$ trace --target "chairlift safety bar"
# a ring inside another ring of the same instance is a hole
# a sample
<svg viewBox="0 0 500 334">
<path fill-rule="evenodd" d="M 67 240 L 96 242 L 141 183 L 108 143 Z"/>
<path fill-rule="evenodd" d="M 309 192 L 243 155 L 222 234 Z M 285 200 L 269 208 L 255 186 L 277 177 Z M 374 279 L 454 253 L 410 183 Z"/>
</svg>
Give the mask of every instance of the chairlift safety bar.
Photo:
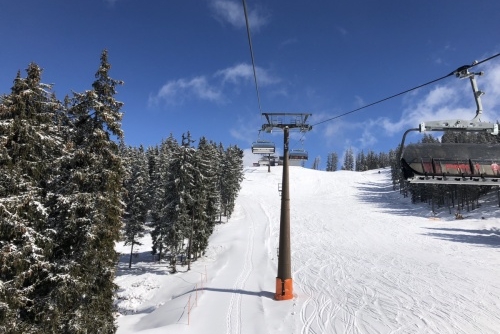
<svg viewBox="0 0 500 334">
<path fill-rule="evenodd" d="M 470 177 L 448 176 L 432 176 L 416 175 L 412 177 L 405 180 L 410 183 L 415 184 L 437 184 L 460 185 L 467 185 L 490 186 L 500 186 L 500 178 L 482 177 Z"/>
</svg>

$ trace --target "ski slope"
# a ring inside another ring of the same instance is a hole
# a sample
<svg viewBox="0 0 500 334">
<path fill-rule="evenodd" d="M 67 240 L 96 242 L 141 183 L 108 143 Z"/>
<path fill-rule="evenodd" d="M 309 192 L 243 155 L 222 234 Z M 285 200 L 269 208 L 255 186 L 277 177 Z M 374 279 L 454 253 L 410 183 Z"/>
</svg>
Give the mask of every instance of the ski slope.
<svg viewBox="0 0 500 334">
<path fill-rule="evenodd" d="M 115 281 L 119 288 L 117 304 L 119 311 L 117 317 L 118 333 L 238 333 L 468 333 L 500 333 L 500 212 L 496 195 L 483 203 L 479 211 L 464 214 L 465 220 L 458 220 L 444 207 L 435 216 L 426 204 L 414 205 L 391 189 L 389 170 L 361 172 L 325 172 L 290 166 L 292 272 L 294 285 L 294 299 L 286 301 L 274 301 L 280 210 L 278 186 L 281 181 L 281 167 L 274 167 L 269 174 L 266 167 L 247 168 L 233 217 L 226 223 L 218 225 L 204 257 L 193 263 L 191 272 L 179 265 L 179 274 L 169 274 L 167 264 L 151 262 L 151 240 L 147 235 L 137 252 L 132 269 L 128 269 L 128 246 L 116 245 L 123 254 Z"/>
</svg>

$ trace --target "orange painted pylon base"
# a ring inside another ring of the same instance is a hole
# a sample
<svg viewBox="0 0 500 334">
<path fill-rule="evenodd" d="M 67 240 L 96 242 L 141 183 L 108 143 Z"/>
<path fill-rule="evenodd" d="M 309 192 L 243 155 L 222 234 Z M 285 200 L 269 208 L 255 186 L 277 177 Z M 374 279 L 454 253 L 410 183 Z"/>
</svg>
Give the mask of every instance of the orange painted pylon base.
<svg viewBox="0 0 500 334">
<path fill-rule="evenodd" d="M 281 278 L 276 278 L 276 289 L 275 300 L 288 300 L 293 298 L 293 282 L 291 278 L 289 279 L 282 280 Z"/>
</svg>

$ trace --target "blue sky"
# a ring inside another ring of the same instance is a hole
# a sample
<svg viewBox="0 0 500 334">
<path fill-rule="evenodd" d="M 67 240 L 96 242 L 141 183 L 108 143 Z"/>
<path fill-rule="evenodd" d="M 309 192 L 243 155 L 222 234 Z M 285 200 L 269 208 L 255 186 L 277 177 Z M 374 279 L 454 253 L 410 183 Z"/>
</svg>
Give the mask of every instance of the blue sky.
<svg viewBox="0 0 500 334">
<path fill-rule="evenodd" d="M 72 0 L 17 0 L 3 2 L 0 13 L 0 93 L 8 93 L 18 70 L 23 71 L 32 60 L 44 68 L 43 82 L 55 84 L 54 90 L 60 99 L 72 91 L 82 91 L 91 87 L 102 50 L 108 49 L 112 77 L 125 81 L 116 98 L 125 103 L 123 125 L 126 143 L 133 146 L 158 144 L 171 133 L 178 139 L 189 130 L 195 140 L 203 136 L 226 145 L 235 144 L 248 152 L 263 122 L 257 101 L 241 0 Z M 313 113 L 310 121 L 312 125 L 443 76 L 463 65 L 500 53 L 500 0 L 444 0 L 438 1 L 306 0 L 247 0 L 261 102 L 262 112 L 296 112 Z M 437 83 L 338 119 L 315 126 L 304 138 L 303 145 L 294 134 L 290 147 L 308 149 L 310 159 L 305 166 L 310 167 L 315 156 L 320 156 L 323 170 L 328 152 L 344 155 L 345 149 L 386 151 L 397 146 L 405 129 L 417 126 L 421 121 L 454 118 L 472 119 L 476 112 L 469 81 L 449 77 Z M 483 91 L 484 120 L 500 120 L 500 56 L 473 69 L 486 72 L 477 82 Z M 282 148 L 282 133 L 261 134 L 261 139 L 273 140 Z M 247 154 L 246 161 L 257 160 Z"/>
</svg>

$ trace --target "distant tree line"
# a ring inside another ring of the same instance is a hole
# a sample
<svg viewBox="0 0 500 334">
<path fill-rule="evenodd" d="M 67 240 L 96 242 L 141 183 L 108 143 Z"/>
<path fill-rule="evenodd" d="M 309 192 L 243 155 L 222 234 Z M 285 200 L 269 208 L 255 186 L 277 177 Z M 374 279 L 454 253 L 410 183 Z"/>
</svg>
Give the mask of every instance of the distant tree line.
<svg viewBox="0 0 500 334">
<path fill-rule="evenodd" d="M 73 93 L 62 101 L 58 100 L 51 86 L 41 82 L 42 69 L 35 63 L 29 64 L 24 78 L 18 71 L 10 93 L 0 95 L 0 333 L 112 333 L 116 332 L 114 299 L 117 287 L 114 283 L 118 255 L 114 244 L 123 237 L 132 246 L 137 244 L 146 227 L 145 223 L 150 220 L 156 252 L 175 254 L 184 252 L 188 259 L 195 258 L 205 250 L 215 222 L 231 215 L 242 178 L 242 151 L 233 145 L 225 149 L 201 137 L 195 149 L 188 132 L 179 145 L 171 136 L 159 145 L 148 149 L 127 147 L 123 141 L 121 102 L 115 100 L 116 88 L 123 82 L 111 78 L 107 52 L 103 50 L 95 79 L 88 90 Z"/>
<path fill-rule="evenodd" d="M 341 165 L 341 170 L 354 171 L 364 171 L 386 167 L 390 166 L 390 153 L 380 152 L 378 154 L 371 150 L 365 154 L 363 150 L 358 153 L 355 158 L 353 149 L 350 147 L 344 152 L 342 167 Z M 336 171 L 339 163 L 337 153 L 332 152 L 327 155 L 326 167 L 326 171 Z M 316 165 L 316 159 L 312 169 L 318 169 L 313 167 Z"/>
</svg>

